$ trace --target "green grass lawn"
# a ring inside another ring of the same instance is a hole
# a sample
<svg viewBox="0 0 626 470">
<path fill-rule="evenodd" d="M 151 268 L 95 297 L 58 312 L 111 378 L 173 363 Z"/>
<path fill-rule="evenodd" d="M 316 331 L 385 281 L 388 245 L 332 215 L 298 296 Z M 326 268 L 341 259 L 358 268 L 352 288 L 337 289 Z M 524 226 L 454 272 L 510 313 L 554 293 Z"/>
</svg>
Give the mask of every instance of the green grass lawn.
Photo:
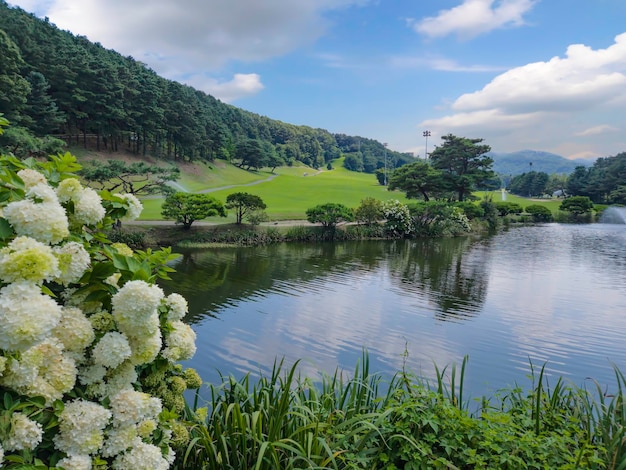
<svg viewBox="0 0 626 470">
<path fill-rule="evenodd" d="M 260 171 L 246 171 L 224 162 L 203 163 L 194 165 L 194 172 L 184 172 L 178 182 L 182 187 L 192 192 L 229 186 L 229 188 L 210 192 L 211 195 L 224 202 L 229 194 L 236 192 L 245 192 L 260 196 L 267 205 L 266 211 L 271 220 L 304 220 L 306 209 L 328 202 L 337 202 L 352 208 L 357 208 L 363 198 L 372 197 L 383 201 L 397 199 L 402 202 L 409 202 L 402 192 L 389 192 L 378 183 L 374 175 L 349 171 L 343 167 L 342 159 L 333 162 L 334 169 L 317 171 L 305 166 L 281 167 L 276 169 L 274 175 L 267 169 Z M 529 199 L 506 193 L 506 201 L 514 202 L 523 207 L 533 204 L 546 206 L 556 215 L 562 199 Z M 163 199 L 145 199 L 141 220 L 161 220 L 160 212 Z M 495 203 L 502 200 L 501 190 L 476 192 L 475 195 L 481 199 L 490 196 Z M 230 223 L 235 221 L 234 214 L 229 214 L 227 218 L 214 217 L 206 220 L 211 222 Z M 265 181 L 273 176 L 272 181 Z"/>
<path fill-rule="evenodd" d="M 236 177 L 232 179 L 226 177 L 226 171 L 221 173 L 224 177 L 218 185 L 200 187 L 196 186 L 197 190 L 223 186 L 235 186 L 231 188 L 212 192 L 209 194 L 224 202 L 228 195 L 235 192 L 245 192 L 260 196 L 267 205 L 266 211 L 272 220 L 306 219 L 305 213 L 307 209 L 327 202 L 337 202 L 353 208 L 358 206 L 361 200 L 367 197 L 373 197 L 380 200 L 398 199 L 403 202 L 408 202 L 403 193 L 386 191 L 377 181 L 374 175 L 348 171 L 338 162 L 334 162 L 335 169 L 319 171 L 306 167 L 283 167 L 276 169 L 277 176 L 271 181 L 265 181 L 272 174 L 268 172 L 243 172 L 252 174 L 255 179 L 247 180 L 239 174 L 244 171 L 230 166 L 232 172 Z M 141 220 L 160 220 L 160 210 L 162 199 L 144 199 L 144 209 Z M 220 218 L 208 219 L 208 221 L 233 222 L 235 217 L 231 214 L 226 219 Z M 245 186 L 253 181 L 263 181 L 258 184 Z M 181 179 L 181 184 L 186 187 L 186 180 Z M 202 179 L 196 178 L 197 183 Z"/>
<path fill-rule="evenodd" d="M 506 201 L 516 203 L 524 208 L 530 205 L 539 205 L 544 206 L 551 210 L 553 214 L 557 213 L 563 200 L 561 199 L 542 199 L 526 198 L 514 195 L 510 193 L 506 193 Z M 482 200 L 486 197 L 491 197 L 493 202 L 498 202 L 503 200 L 501 190 L 495 191 L 482 191 L 473 193 Z"/>
</svg>

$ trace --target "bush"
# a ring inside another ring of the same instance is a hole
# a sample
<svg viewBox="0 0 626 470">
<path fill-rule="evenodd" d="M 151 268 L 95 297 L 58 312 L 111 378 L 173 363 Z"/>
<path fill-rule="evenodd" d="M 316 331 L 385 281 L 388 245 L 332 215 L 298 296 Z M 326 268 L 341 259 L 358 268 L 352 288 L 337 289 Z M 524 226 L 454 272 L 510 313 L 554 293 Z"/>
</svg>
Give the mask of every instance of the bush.
<svg viewBox="0 0 626 470">
<path fill-rule="evenodd" d="M 511 214 L 520 214 L 523 212 L 523 208 L 519 204 L 512 202 L 503 201 L 499 201 L 494 203 L 499 215 L 502 217 Z"/>
<path fill-rule="evenodd" d="M 140 462 L 143 468 L 168 469 L 188 444 L 188 430 L 181 418 L 185 409 L 184 390 L 201 386 L 201 380 L 193 370 L 184 370 L 176 361 L 190 359 L 195 351 L 195 333 L 182 320 L 187 312 L 187 301 L 179 294 L 166 295 L 155 283 L 158 278 L 168 279 L 168 263 L 175 258 L 170 249 L 135 252 L 124 243 L 113 243 L 105 237 L 116 219 L 138 217 L 142 204 L 133 196 L 97 192 L 82 185 L 75 175 L 80 168 L 72 154 L 52 156 L 46 163 L 0 156 L 0 281 L 0 396 L 0 456 L 6 468 L 138 468 L 131 462 Z"/>
<path fill-rule="evenodd" d="M 553 216 L 551 211 L 547 207 L 540 205 L 530 205 L 525 208 L 525 212 L 531 215 L 535 222 L 549 222 L 553 220 Z"/>
<path fill-rule="evenodd" d="M 485 211 L 483 207 L 479 205 L 472 202 L 466 201 L 461 202 L 457 202 L 454 206 L 461 208 L 468 219 L 471 220 L 476 218 L 480 218 L 484 217 Z"/>
</svg>

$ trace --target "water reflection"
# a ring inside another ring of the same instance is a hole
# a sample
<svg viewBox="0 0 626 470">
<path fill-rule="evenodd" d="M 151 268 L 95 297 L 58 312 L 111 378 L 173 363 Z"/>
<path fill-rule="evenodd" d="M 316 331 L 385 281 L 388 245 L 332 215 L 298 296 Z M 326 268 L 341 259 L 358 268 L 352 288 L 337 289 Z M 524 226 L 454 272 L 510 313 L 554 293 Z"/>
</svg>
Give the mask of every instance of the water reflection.
<svg viewBox="0 0 626 470">
<path fill-rule="evenodd" d="M 488 241 L 478 242 L 465 238 L 440 240 L 420 240 L 397 244 L 390 258 L 390 274 L 398 283 L 405 295 L 426 296 L 437 306 L 434 312 L 436 319 L 447 321 L 459 321 L 470 318 L 479 312 L 484 301 L 488 283 L 488 274 L 489 252 L 484 246 Z"/>
<path fill-rule="evenodd" d="M 434 377 L 434 362 L 442 366 L 471 356 L 467 387 L 472 395 L 524 381 L 531 361 L 537 365 L 549 360 L 548 374 L 563 374 L 578 383 L 589 375 L 605 383 L 612 378 L 611 360 L 626 370 L 626 352 L 620 346 L 626 337 L 626 266 L 623 255 L 626 244 L 626 230 L 617 231 L 607 226 L 548 226 L 520 228 L 481 240 L 466 239 L 278 245 L 269 247 L 186 251 L 177 263 L 173 282 L 164 284 L 164 288 L 182 293 L 190 302 L 189 320 L 198 334 L 198 353 L 192 362 L 207 380 L 217 380 L 216 368 L 223 373 L 269 372 L 275 359 L 285 357 L 287 365 L 302 358 L 302 372 L 311 376 L 321 371 L 332 373 L 337 366 L 352 370 L 364 347 L 369 350 L 372 369 L 392 373 L 405 365 L 426 377 Z"/>
</svg>

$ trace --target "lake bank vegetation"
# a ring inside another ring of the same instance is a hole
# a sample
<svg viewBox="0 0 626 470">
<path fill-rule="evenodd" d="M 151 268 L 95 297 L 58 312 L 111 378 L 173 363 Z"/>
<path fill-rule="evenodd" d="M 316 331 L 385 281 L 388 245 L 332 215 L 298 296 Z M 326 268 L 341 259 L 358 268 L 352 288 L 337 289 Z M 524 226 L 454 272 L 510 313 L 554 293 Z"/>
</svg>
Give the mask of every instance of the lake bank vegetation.
<svg viewBox="0 0 626 470">
<path fill-rule="evenodd" d="M 206 384 L 202 394 L 210 397 L 206 403 L 197 395 L 187 417 L 196 423 L 190 430 L 191 443 L 182 462 L 184 468 L 276 469 L 315 468 L 350 469 L 468 469 L 473 468 L 496 469 L 617 469 L 626 466 L 624 376 L 616 369 L 617 389 L 610 395 L 593 383 L 589 390 L 569 385 L 561 378 L 550 384 L 543 367 L 538 370 L 531 365 L 531 385 L 502 390 L 493 396 L 473 400 L 462 393 L 467 357 L 458 371 L 455 365 L 437 371 L 437 381 L 429 383 L 405 370 L 400 371 L 388 382 L 369 370 L 368 356 L 365 352 L 352 375 L 339 372 L 316 381 L 298 374 L 297 363 L 289 368 L 277 361 L 271 374 L 257 378 L 247 375 L 240 379 L 225 375 L 221 384 Z"/>
</svg>

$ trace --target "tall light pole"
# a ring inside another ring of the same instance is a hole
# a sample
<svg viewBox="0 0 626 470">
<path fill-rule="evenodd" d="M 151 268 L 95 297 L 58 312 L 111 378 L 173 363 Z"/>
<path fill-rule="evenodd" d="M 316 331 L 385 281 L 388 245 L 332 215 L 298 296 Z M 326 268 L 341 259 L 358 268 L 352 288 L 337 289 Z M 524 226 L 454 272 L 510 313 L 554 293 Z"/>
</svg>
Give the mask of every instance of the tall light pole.
<svg viewBox="0 0 626 470">
<path fill-rule="evenodd" d="M 431 136 L 431 132 L 428 130 L 424 131 L 423 132 L 423 138 L 424 136 L 426 140 L 425 147 L 425 159 L 428 159 L 428 151 L 427 153 L 428 145 L 428 137 Z"/>
<path fill-rule="evenodd" d="M 387 178 L 387 147 L 388 143 L 384 143 L 384 186 L 387 186 L 388 181 Z"/>
</svg>

